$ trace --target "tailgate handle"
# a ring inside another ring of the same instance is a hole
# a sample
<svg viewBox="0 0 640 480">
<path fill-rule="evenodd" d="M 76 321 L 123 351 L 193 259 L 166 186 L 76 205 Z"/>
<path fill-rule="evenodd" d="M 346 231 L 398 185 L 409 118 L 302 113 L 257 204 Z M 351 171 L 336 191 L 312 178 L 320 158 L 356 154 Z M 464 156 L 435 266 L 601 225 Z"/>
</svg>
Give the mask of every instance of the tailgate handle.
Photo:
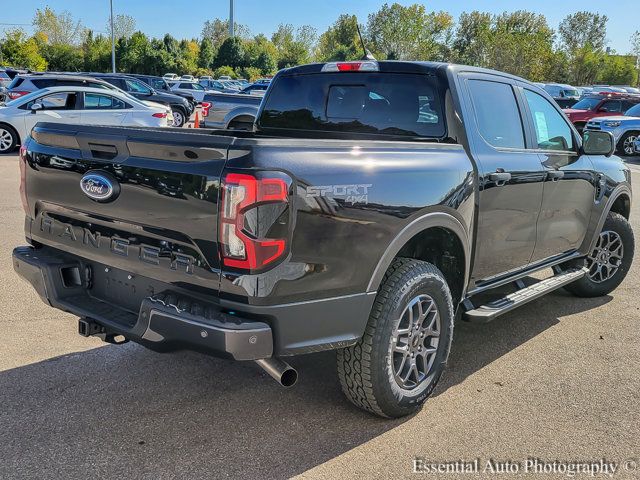
<svg viewBox="0 0 640 480">
<path fill-rule="evenodd" d="M 117 146 L 111 145 L 93 143 L 89 142 L 88 145 L 90 149 L 91 153 L 94 158 L 106 160 L 113 160 L 118 154 Z"/>
</svg>

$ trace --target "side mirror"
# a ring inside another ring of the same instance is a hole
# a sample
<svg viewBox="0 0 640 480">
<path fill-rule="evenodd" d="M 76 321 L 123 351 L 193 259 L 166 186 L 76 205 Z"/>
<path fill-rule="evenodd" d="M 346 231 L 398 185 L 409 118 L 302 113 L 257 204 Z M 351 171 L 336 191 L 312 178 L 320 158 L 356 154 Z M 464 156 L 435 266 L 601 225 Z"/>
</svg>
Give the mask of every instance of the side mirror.
<svg viewBox="0 0 640 480">
<path fill-rule="evenodd" d="M 43 105 L 40 103 L 33 103 L 30 107 L 32 114 L 34 114 L 38 111 L 43 109 Z"/>
<path fill-rule="evenodd" d="M 615 151 L 615 141 L 612 133 L 604 131 L 598 131 L 586 130 L 583 134 L 583 142 L 582 149 L 585 154 L 590 155 L 603 155 L 609 158 Z"/>
</svg>

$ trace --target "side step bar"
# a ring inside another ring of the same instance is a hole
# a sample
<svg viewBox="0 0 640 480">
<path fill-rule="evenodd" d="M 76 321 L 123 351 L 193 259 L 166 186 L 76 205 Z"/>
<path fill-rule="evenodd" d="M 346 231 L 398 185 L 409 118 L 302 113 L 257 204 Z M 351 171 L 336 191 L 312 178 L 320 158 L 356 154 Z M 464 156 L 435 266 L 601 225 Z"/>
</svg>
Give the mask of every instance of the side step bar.
<svg viewBox="0 0 640 480">
<path fill-rule="evenodd" d="M 475 308 L 470 309 L 463 314 L 465 320 L 473 322 L 485 323 L 490 321 L 501 315 L 540 297 L 552 291 L 562 287 L 585 276 L 588 272 L 587 267 L 568 270 L 547 279 L 538 282 L 528 287 L 525 287 L 504 297 Z M 469 304 L 469 300 L 465 303 Z"/>
</svg>

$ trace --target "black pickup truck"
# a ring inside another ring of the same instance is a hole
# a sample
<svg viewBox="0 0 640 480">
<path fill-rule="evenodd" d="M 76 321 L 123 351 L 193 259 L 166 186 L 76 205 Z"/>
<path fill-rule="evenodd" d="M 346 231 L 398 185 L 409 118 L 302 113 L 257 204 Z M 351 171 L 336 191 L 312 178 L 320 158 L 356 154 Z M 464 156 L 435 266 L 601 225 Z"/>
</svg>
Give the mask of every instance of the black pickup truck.
<svg viewBox="0 0 640 480">
<path fill-rule="evenodd" d="M 39 123 L 20 150 L 21 189 L 28 245 L 13 250 L 14 267 L 50 306 L 79 315 L 79 332 L 115 343 L 131 340 L 158 351 L 189 349 L 239 360 L 254 360 L 284 385 L 294 384 L 298 374 L 282 358 L 329 349 L 337 350 L 338 375 L 346 396 L 356 405 L 381 416 L 396 417 L 414 412 L 432 392 L 446 366 L 456 318 L 483 323 L 560 287 L 580 296 L 600 296 L 613 291 L 627 275 L 634 252 L 633 232 L 628 221 L 631 199 L 630 171 L 614 153 L 611 134 L 589 130 L 582 139 L 548 94 L 527 81 L 495 71 L 439 63 L 358 61 L 307 65 L 281 71 L 274 79 L 260 107 L 253 131 L 116 128 Z"/>
</svg>

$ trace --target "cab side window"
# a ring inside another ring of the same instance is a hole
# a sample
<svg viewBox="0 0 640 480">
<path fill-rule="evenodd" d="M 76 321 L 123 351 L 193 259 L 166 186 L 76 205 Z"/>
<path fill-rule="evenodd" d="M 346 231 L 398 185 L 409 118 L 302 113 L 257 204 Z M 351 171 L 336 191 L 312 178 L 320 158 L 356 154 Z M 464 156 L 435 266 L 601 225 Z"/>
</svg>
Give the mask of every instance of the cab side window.
<svg viewBox="0 0 640 480">
<path fill-rule="evenodd" d="M 620 112 L 622 108 L 620 100 L 610 100 L 603 103 L 599 110 L 606 112 Z"/>
<path fill-rule="evenodd" d="M 524 89 L 525 97 L 529 107 L 532 122 L 536 134 L 537 148 L 547 150 L 571 151 L 574 150 L 574 141 L 571 128 L 559 112 L 542 96 L 530 90 Z"/>
<path fill-rule="evenodd" d="M 525 149 L 524 133 L 520 114 L 512 86 L 509 84 L 491 81 L 471 79 L 468 83 L 473 102 L 477 122 L 480 133 L 486 142 L 497 148 L 506 148 Z"/>
<path fill-rule="evenodd" d="M 41 97 L 28 103 L 25 108 L 29 109 L 34 103 L 38 103 L 42 105 L 42 109 L 47 110 L 72 110 L 76 108 L 76 93 L 59 92 L 47 96 Z"/>
</svg>

